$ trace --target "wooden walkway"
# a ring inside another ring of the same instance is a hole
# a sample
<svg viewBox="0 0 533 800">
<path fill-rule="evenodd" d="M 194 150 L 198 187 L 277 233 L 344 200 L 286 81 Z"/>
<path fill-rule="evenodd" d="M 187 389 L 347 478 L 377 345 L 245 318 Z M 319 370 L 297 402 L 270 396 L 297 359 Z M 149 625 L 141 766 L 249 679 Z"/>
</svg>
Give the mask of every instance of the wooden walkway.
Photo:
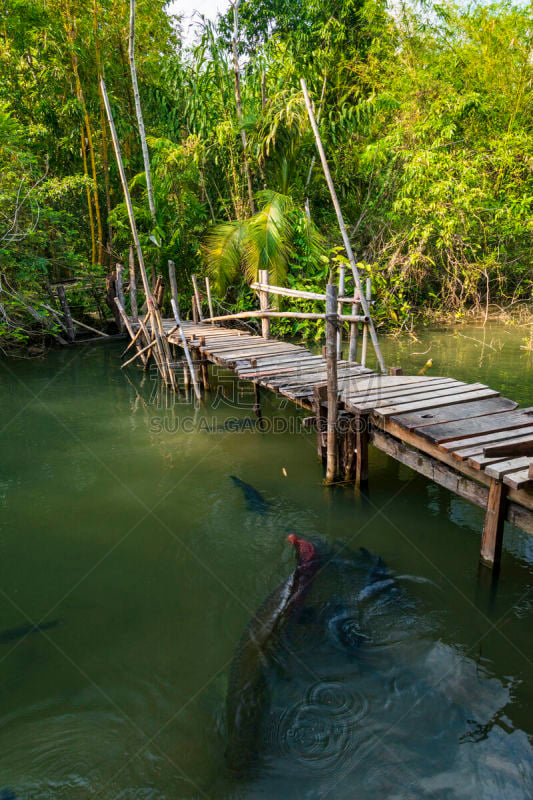
<svg viewBox="0 0 533 800">
<path fill-rule="evenodd" d="M 467 383 L 444 377 L 381 375 L 356 363 L 340 360 L 337 364 L 340 413 L 356 423 L 339 446 L 339 472 L 342 479 L 364 481 L 368 473 L 366 449 L 369 442 L 399 461 L 487 511 L 481 546 L 481 560 L 491 565 L 499 562 L 503 530 L 503 520 L 507 520 L 529 533 L 533 533 L 533 486 L 529 468 L 533 458 L 515 454 L 533 449 L 533 408 L 519 409 L 514 401 L 500 396 L 498 392 L 480 383 Z M 318 426 L 319 451 L 324 455 L 324 435 L 320 420 L 325 418 L 327 365 L 325 357 L 311 353 L 304 347 L 206 323 L 183 322 L 182 328 L 197 365 L 211 363 L 232 371 L 238 378 L 280 395 L 313 412 L 313 420 Z M 170 344 L 180 347 L 182 343 L 173 320 L 163 320 L 163 327 Z"/>
</svg>

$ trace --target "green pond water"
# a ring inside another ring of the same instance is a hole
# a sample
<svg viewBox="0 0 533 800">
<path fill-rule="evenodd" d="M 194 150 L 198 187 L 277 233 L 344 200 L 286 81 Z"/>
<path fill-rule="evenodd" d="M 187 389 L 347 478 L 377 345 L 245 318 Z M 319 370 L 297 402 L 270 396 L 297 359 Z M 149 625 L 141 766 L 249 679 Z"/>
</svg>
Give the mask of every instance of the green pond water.
<svg viewBox="0 0 533 800">
<path fill-rule="evenodd" d="M 213 377 L 219 384 L 199 409 L 181 396 L 174 403 L 152 374 L 119 370 L 121 346 L 112 344 L 57 351 L 40 360 L 0 363 L 2 450 L 0 465 L 0 797 L 34 800 L 221 798 L 529 798 L 533 796 L 533 652 L 531 630 L 533 606 L 533 538 L 513 528 L 506 528 L 501 575 L 496 589 L 477 577 L 482 512 L 371 449 L 369 491 L 358 495 L 349 487 L 323 488 L 314 435 L 296 424 L 305 414 L 271 395 L 263 395 L 264 432 L 235 421 L 253 419 L 251 391 L 223 373 Z M 270 592 L 291 575 L 296 560 L 287 533 L 347 548 L 325 568 L 269 654 L 249 766 L 238 773 L 227 768 L 226 698 L 230 666 L 244 629 Z M 533 397 L 532 354 L 520 349 L 529 328 L 473 326 L 419 334 L 419 341 L 383 339 L 386 361 L 416 375 L 430 357 L 434 364 L 425 373 L 485 383 L 527 406 Z M 258 509 L 250 507 L 231 475 L 251 484 L 264 498 Z M 378 587 L 366 583 L 366 564 L 378 566 Z M 28 632 L 23 626 L 40 622 L 43 630 Z"/>
</svg>

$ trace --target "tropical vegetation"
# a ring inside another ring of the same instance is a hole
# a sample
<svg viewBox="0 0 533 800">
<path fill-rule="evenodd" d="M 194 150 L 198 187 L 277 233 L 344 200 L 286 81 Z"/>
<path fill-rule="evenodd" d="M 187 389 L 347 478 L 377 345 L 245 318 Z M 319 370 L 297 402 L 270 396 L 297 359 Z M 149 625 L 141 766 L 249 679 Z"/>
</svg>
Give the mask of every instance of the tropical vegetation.
<svg viewBox="0 0 533 800">
<path fill-rule="evenodd" d="M 533 283 L 533 4 L 502 2 L 469 6 L 437 3 L 388 4 L 380 0 L 240 0 L 237 36 L 233 8 L 214 22 L 198 17 L 193 41 L 184 41 L 179 19 L 169 14 L 164 0 L 138 0 L 136 11 L 136 63 L 153 183 L 155 215 L 151 215 L 128 58 L 129 0 L 3 0 L 0 13 L 0 343 L 3 353 L 17 352 L 38 336 L 53 337 L 58 327 L 50 311 L 53 283 L 72 282 L 69 298 L 78 315 L 102 314 L 103 277 L 119 262 L 127 263 L 131 235 L 99 85 L 103 76 L 110 98 L 145 258 L 153 274 L 166 274 L 168 258 L 176 263 L 183 313 L 188 313 L 192 274 L 209 275 L 224 308 L 244 308 L 255 302 L 248 285 L 260 269 L 270 269 L 272 282 L 320 289 L 344 259 L 338 227 L 315 150 L 299 80 L 306 79 L 353 246 L 363 274 L 374 280 L 376 322 L 384 327 L 406 328 L 425 315 L 444 312 L 460 317 L 470 311 L 530 300 Z M 284 325 L 288 332 L 312 335 L 314 328 Z"/>
</svg>

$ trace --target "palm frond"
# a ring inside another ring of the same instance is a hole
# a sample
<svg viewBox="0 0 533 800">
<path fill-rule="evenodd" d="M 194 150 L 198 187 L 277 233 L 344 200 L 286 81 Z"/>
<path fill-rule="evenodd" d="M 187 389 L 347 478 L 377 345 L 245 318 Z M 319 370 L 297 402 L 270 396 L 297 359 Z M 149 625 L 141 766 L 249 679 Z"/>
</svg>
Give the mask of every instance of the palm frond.
<svg viewBox="0 0 533 800">
<path fill-rule="evenodd" d="M 267 201 L 261 210 L 248 221 L 244 241 L 244 261 L 247 278 L 250 282 L 257 279 L 259 270 L 264 269 L 269 271 L 271 282 L 282 286 L 286 279 L 292 232 L 291 222 L 288 213 L 292 207 L 292 200 L 285 195 L 264 192 L 260 194 Z"/>
<path fill-rule="evenodd" d="M 242 261 L 242 242 L 246 225 L 245 221 L 236 220 L 218 224 L 209 233 L 203 246 L 203 251 L 209 275 L 213 278 L 217 292 L 220 297 L 224 295 L 229 284 L 238 280 Z"/>
</svg>

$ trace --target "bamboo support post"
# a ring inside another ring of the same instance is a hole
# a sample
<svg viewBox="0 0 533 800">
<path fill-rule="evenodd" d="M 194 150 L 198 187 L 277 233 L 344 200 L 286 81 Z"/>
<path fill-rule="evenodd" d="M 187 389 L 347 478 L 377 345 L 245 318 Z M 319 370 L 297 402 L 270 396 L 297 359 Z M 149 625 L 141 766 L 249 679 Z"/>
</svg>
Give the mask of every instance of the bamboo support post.
<svg viewBox="0 0 533 800">
<path fill-rule="evenodd" d="M 341 263 L 339 270 L 339 278 L 338 297 L 342 297 L 344 295 L 345 287 L 345 265 Z M 337 332 L 337 356 L 338 360 L 342 360 L 342 326 L 339 324 Z M 337 301 L 337 313 L 339 317 L 342 313 L 343 307 L 341 302 Z"/>
<path fill-rule="evenodd" d="M 193 322 L 196 324 L 200 323 L 199 322 L 198 307 L 196 302 L 196 298 L 194 294 L 191 297 L 191 306 Z"/>
<path fill-rule="evenodd" d="M 182 327 L 178 309 L 176 302 L 172 298 L 171 303 L 176 324 L 179 328 L 180 335 L 192 382 L 196 398 L 200 401 L 201 395 L 198 385 L 187 342 Z"/>
<path fill-rule="evenodd" d="M 179 299 L 177 287 L 176 275 L 175 268 L 175 264 L 173 260 L 168 260 L 168 267 L 169 277 L 171 292 L 171 297 L 175 302 L 177 307 L 179 308 Z"/>
<path fill-rule="evenodd" d="M 121 369 L 123 369 L 138 358 L 141 357 L 144 364 L 145 362 L 146 352 L 152 349 L 155 345 L 155 340 L 152 340 L 149 344 L 137 352 L 136 354 L 123 364 L 121 365 Z"/>
<path fill-rule="evenodd" d="M 337 428 L 338 406 L 337 357 L 337 329 L 338 325 L 337 306 L 337 288 L 332 284 L 328 284 L 326 288 L 326 337 L 327 359 L 327 391 L 328 407 L 327 430 L 327 446 L 326 483 L 330 484 L 336 481 L 337 474 L 337 459 L 338 447 Z"/>
<path fill-rule="evenodd" d="M 363 325 L 362 348 L 361 359 L 361 366 L 366 367 L 367 350 L 368 342 L 368 337 L 369 323 L 365 322 Z M 366 284 L 366 298 L 369 302 L 371 298 L 371 279 L 367 277 Z"/>
<path fill-rule="evenodd" d="M 200 366 L 200 372 L 202 384 L 202 388 L 206 391 L 210 391 L 209 377 L 208 366 L 208 362 L 207 358 L 200 348 L 205 346 L 206 341 L 204 336 L 200 336 L 199 341 L 200 347 L 198 350 Z"/>
<path fill-rule="evenodd" d="M 74 342 L 75 338 L 75 329 L 66 296 L 65 290 L 63 285 L 59 285 L 57 288 L 57 293 L 65 321 L 67 336 L 70 342 Z"/>
<path fill-rule="evenodd" d="M 139 320 L 140 327 L 139 332 L 141 336 L 140 342 L 144 337 L 144 341 L 148 344 L 151 340 L 150 336 L 146 327 L 146 323 L 147 319 L 143 320 Z M 145 365 L 145 370 L 148 368 L 149 360 L 152 354 L 159 367 L 159 353 L 151 351 L 148 354 L 147 361 Z"/>
<path fill-rule="evenodd" d="M 199 320 L 203 322 L 203 317 L 202 313 L 201 306 L 200 294 L 198 288 L 196 275 L 192 274 L 191 279 L 193 284 L 194 292 L 194 296 L 196 301 Z"/>
<path fill-rule="evenodd" d="M 205 277 L 205 283 L 208 302 L 209 312 L 210 318 L 214 318 L 214 313 L 212 300 L 210 282 L 209 277 Z M 216 323 L 212 322 L 210 323 L 213 325 Z"/>
<path fill-rule="evenodd" d="M 350 322 L 349 350 L 348 360 L 352 362 L 357 362 L 357 346 L 358 324 L 357 322 Z M 352 316 L 358 316 L 359 312 L 359 302 L 352 303 Z"/>
<path fill-rule="evenodd" d="M 339 226 L 348 258 L 352 269 L 357 289 L 361 298 L 361 304 L 365 315 L 368 319 L 368 323 L 370 334 L 381 372 L 386 375 L 386 369 L 374 326 L 371 317 L 368 303 L 363 294 L 357 266 L 346 229 L 342 213 L 329 168 L 312 107 L 305 80 L 301 78 L 301 84 L 310 122 L 314 134 L 317 147 L 328 186 L 337 217 Z"/>
<path fill-rule="evenodd" d="M 135 271 L 135 264 L 133 248 L 131 245 L 129 251 L 129 284 L 130 306 L 132 320 L 136 323 L 138 320 L 138 312 L 137 295 Z"/>
<path fill-rule="evenodd" d="M 115 300 L 118 299 L 122 308 L 125 309 L 125 305 L 123 287 L 123 268 L 121 264 L 117 262 L 115 270 L 115 291 L 116 293 Z M 120 325 L 120 332 L 123 332 L 124 328 L 124 320 L 121 314 Z"/>
<path fill-rule="evenodd" d="M 259 293 L 260 309 L 265 312 L 269 307 L 269 294 L 268 290 L 261 289 Z M 265 339 L 270 339 L 270 321 L 266 316 L 261 318 L 262 337 Z M 268 286 L 269 282 L 269 274 L 268 270 L 260 270 L 259 275 L 260 283 L 264 286 Z"/>
</svg>

